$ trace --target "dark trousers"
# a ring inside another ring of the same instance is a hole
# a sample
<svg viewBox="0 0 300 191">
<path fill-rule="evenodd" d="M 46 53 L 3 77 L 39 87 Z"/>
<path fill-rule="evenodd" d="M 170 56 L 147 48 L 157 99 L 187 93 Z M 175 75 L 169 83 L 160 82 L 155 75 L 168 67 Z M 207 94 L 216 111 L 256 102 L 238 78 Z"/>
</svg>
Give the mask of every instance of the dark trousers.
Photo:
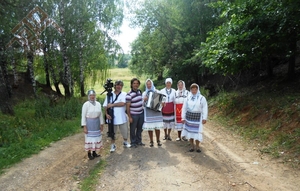
<svg viewBox="0 0 300 191">
<path fill-rule="evenodd" d="M 142 128 L 144 121 L 144 112 L 138 115 L 131 115 L 133 121 L 130 124 L 130 135 L 131 145 L 137 145 L 138 143 L 142 143 L 142 133 L 143 129 Z"/>
</svg>

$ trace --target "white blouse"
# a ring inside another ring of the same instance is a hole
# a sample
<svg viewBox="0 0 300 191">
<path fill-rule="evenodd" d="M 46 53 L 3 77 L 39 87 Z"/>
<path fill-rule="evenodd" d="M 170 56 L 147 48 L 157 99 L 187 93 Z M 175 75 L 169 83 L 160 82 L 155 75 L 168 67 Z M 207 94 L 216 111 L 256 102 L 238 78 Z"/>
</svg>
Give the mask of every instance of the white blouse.
<svg viewBox="0 0 300 191">
<path fill-rule="evenodd" d="M 205 97 L 201 95 L 197 98 L 194 100 L 191 99 L 192 96 L 190 95 L 187 100 L 186 98 L 183 104 L 182 111 L 182 120 L 185 120 L 186 118 L 186 112 L 188 111 L 194 113 L 201 113 L 202 119 L 205 120 L 207 119 L 208 113 L 208 108 L 207 101 Z"/>
<path fill-rule="evenodd" d="M 84 103 L 82 107 L 82 112 L 81 125 L 84 126 L 86 125 L 86 118 L 100 118 L 100 123 L 101 125 L 104 124 L 104 118 L 103 120 L 102 110 L 100 102 L 96 101 L 96 105 L 94 105 L 88 101 Z"/>
</svg>

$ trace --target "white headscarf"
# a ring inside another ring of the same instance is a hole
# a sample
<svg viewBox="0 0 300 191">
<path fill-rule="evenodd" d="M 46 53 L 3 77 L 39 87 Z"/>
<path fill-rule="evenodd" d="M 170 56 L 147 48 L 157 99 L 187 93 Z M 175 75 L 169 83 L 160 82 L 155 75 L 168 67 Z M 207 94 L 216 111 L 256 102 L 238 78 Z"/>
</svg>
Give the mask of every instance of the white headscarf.
<svg viewBox="0 0 300 191">
<path fill-rule="evenodd" d="M 97 99 L 92 100 L 90 99 L 90 95 L 95 95 L 96 97 L 96 92 L 93 90 L 89 90 L 87 94 L 88 94 L 88 101 L 94 105 L 96 104 L 95 100 Z"/>
<path fill-rule="evenodd" d="M 170 78 L 166 78 L 165 83 L 165 85 L 168 81 L 169 82 L 172 84 L 172 79 Z"/>
<path fill-rule="evenodd" d="M 198 99 L 201 95 L 199 85 L 195 83 L 193 83 L 192 85 L 191 83 L 190 90 L 190 99 L 193 100 Z M 193 86 L 197 86 L 198 90 L 196 94 L 193 94 L 191 90 Z"/>
<path fill-rule="evenodd" d="M 153 93 L 156 89 L 152 80 L 151 79 L 147 79 L 145 83 L 145 91 L 147 95 L 148 91 L 153 91 Z M 151 83 L 151 87 L 149 90 L 147 87 L 147 82 L 150 81 Z"/>
<path fill-rule="evenodd" d="M 185 83 L 183 80 L 179 80 L 177 83 L 177 94 L 180 96 L 183 96 L 184 95 L 186 90 Z M 179 90 L 179 86 L 178 85 L 180 82 L 183 84 L 182 90 Z"/>
</svg>

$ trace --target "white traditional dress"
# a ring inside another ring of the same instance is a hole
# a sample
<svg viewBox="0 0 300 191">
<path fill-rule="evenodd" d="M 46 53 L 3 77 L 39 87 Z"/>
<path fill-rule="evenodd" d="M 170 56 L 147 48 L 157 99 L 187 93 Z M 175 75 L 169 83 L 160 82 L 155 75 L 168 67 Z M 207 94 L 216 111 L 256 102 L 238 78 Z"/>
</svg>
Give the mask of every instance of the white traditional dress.
<svg viewBox="0 0 300 191">
<path fill-rule="evenodd" d="M 156 129 L 160 129 L 163 128 L 163 119 L 162 112 L 152 110 L 148 108 L 144 107 L 144 119 L 143 130 L 150 131 L 152 131 Z M 144 101 L 144 97 L 147 96 L 148 92 L 150 91 L 157 92 L 161 92 L 157 90 L 156 90 L 153 84 L 153 81 L 149 79 L 147 79 L 146 82 L 146 89 L 143 93 L 142 96 Z M 147 82 L 150 81 L 152 85 L 150 89 L 147 88 Z"/>
<path fill-rule="evenodd" d="M 104 121 L 102 113 L 101 104 L 97 101 L 88 101 L 83 104 L 82 109 L 82 113 L 81 124 L 82 126 L 86 126 L 88 132 L 89 133 L 85 134 L 85 150 L 88 151 L 93 151 L 100 150 L 102 146 L 102 135 L 100 129 L 100 125 L 104 125 Z"/>
<path fill-rule="evenodd" d="M 190 94 L 186 100 L 184 102 L 182 110 L 182 120 L 185 120 L 184 128 L 182 134 L 182 136 L 184 136 L 188 139 L 192 139 L 197 140 L 201 142 L 203 141 L 203 129 L 202 120 L 206 120 L 208 115 L 208 108 L 206 98 L 200 94 L 199 87 L 198 85 L 198 93 L 194 96 L 190 91 Z"/>
<path fill-rule="evenodd" d="M 189 94 L 189 92 L 187 89 L 186 91 L 185 82 L 181 80 L 178 82 L 181 82 L 183 85 L 182 91 L 178 89 L 175 93 L 175 130 L 180 131 L 184 130 L 183 129 L 182 119 L 181 116 L 182 112 L 182 108 L 185 98 L 186 100 Z"/>
</svg>

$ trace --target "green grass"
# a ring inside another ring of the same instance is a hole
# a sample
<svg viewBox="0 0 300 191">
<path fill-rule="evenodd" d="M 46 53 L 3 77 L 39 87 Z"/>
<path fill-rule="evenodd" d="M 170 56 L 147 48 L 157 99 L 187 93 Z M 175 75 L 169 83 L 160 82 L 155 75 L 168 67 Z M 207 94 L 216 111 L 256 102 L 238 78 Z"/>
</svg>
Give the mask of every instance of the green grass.
<svg viewBox="0 0 300 191">
<path fill-rule="evenodd" d="M 80 112 L 82 104 L 80 100 L 74 99 L 64 101 L 56 106 L 50 106 L 46 99 L 38 99 L 36 100 L 27 100 L 17 104 L 14 108 L 15 112 L 15 116 L 9 116 L 1 114 L 0 115 L 0 173 L 2 173 L 4 168 L 9 167 L 25 158 L 37 153 L 48 146 L 51 142 L 60 140 L 64 137 L 72 135 L 80 131 Z"/>
<path fill-rule="evenodd" d="M 88 191 L 95 190 L 95 185 L 99 182 L 96 180 L 99 180 L 99 176 L 101 176 L 101 174 L 104 170 L 107 164 L 105 160 L 101 160 L 100 162 L 95 165 L 93 169 L 89 172 L 89 176 L 85 178 L 85 179 L 81 181 L 81 187 L 80 187 L 82 191 Z"/>
<path fill-rule="evenodd" d="M 300 141 L 300 130 L 299 122 L 300 110 L 299 112 L 300 104 L 299 93 L 295 92 L 282 92 L 281 89 L 271 91 L 267 88 L 256 91 L 253 87 L 245 92 L 245 88 L 243 91 L 238 90 L 230 92 L 221 91 L 218 96 L 208 99 L 210 103 L 210 108 L 214 110 L 214 116 L 212 118 L 231 130 L 237 133 L 251 143 L 259 144 L 261 153 L 266 153 L 271 156 L 281 159 L 282 161 L 290 163 L 294 168 L 299 167 L 300 153 L 300 149 L 299 145 Z M 279 91 L 275 93 L 272 91 Z"/>
</svg>

